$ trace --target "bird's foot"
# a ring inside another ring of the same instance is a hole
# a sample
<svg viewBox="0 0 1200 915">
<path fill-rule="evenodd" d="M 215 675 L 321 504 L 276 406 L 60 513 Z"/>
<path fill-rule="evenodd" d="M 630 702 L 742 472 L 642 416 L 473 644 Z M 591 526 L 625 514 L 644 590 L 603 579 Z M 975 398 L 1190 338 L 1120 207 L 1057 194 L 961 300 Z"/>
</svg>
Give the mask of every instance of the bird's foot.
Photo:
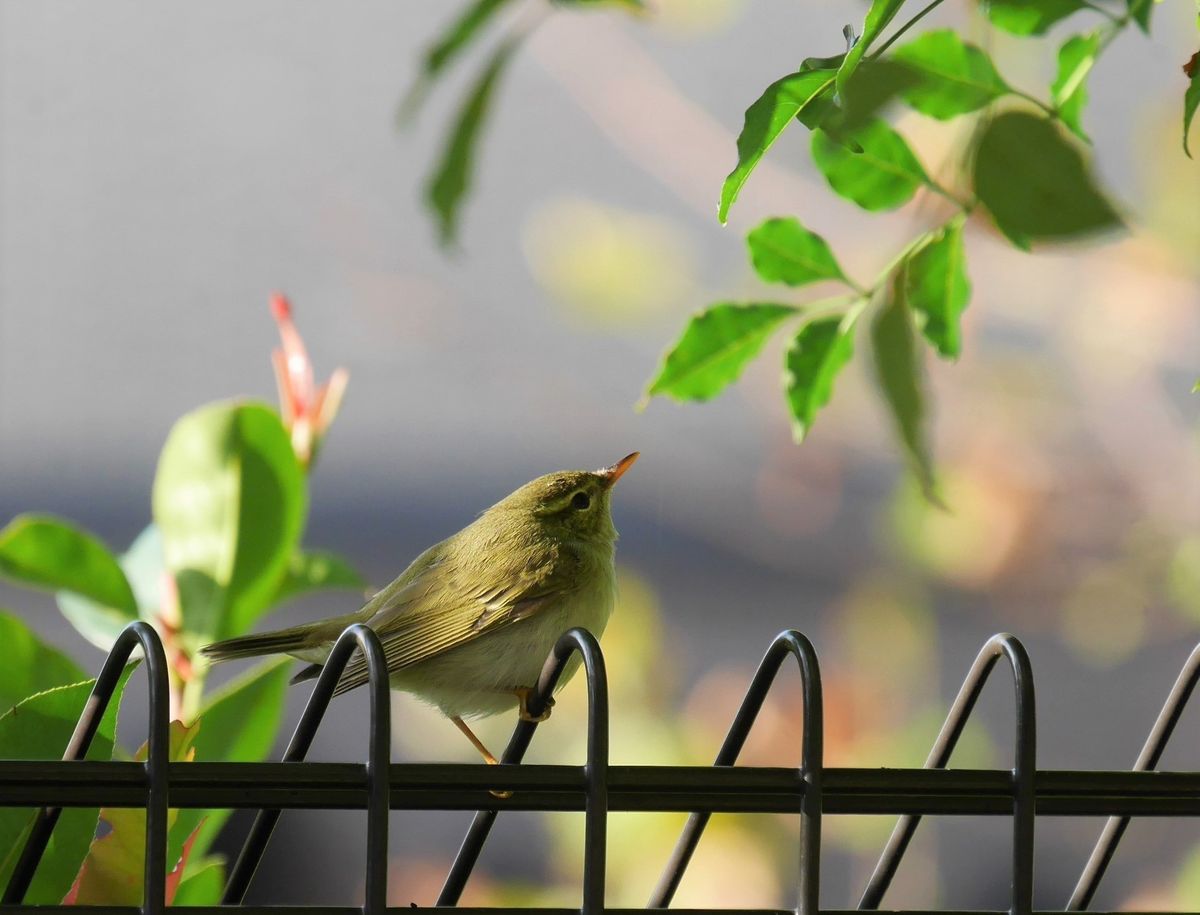
<svg viewBox="0 0 1200 915">
<path fill-rule="evenodd" d="M 499 760 L 491 753 L 466 724 L 461 717 L 454 716 L 450 719 L 470 741 L 488 765 L 499 765 Z M 490 790 L 489 793 L 500 799 L 506 799 L 511 797 L 513 793 L 511 790 L 507 791 Z"/>
<path fill-rule="evenodd" d="M 513 690 L 519 700 L 519 718 L 523 721 L 538 723 L 548 720 L 555 704 L 553 697 L 548 697 L 545 702 L 545 706 L 541 714 L 537 716 L 532 715 L 529 709 L 529 703 L 536 691 L 530 687 L 519 687 Z"/>
</svg>

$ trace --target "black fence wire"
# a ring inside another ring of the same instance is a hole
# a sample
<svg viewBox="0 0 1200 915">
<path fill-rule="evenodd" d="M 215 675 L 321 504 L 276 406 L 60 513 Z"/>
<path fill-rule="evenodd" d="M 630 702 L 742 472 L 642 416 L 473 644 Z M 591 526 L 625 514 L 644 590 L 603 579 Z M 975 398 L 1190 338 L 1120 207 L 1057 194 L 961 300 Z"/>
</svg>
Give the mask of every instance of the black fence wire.
<svg viewBox="0 0 1200 915">
<path fill-rule="evenodd" d="M 820 909 L 821 823 L 824 815 L 899 814 L 899 819 L 862 896 L 857 910 L 878 910 L 923 815 L 991 815 L 1012 818 L 1010 915 L 1032 915 L 1036 816 L 1109 817 L 1064 910 L 1087 909 L 1132 817 L 1200 816 L 1200 772 L 1154 772 L 1200 676 L 1200 646 L 1188 657 L 1131 771 L 1036 770 L 1035 689 L 1028 655 L 1018 639 L 1006 633 L 992 637 L 977 654 L 923 769 L 828 768 L 823 764 L 823 702 L 817 654 L 809 640 L 797 631 L 780 633 L 764 656 L 712 767 L 610 766 L 605 661 L 595 638 L 582 628 L 563 634 L 544 666 L 528 709 L 535 718 L 544 710 L 562 673 L 574 653 L 579 653 L 588 689 L 587 753 L 584 766 L 521 765 L 538 723 L 520 720 L 498 765 L 390 763 L 390 694 L 385 659 L 377 635 L 364 625 L 351 626 L 340 636 L 318 680 L 281 763 L 169 763 L 167 666 L 161 642 L 150 625 L 131 622 L 111 649 L 61 761 L 0 761 L 0 807 L 41 808 L 1 899 L 3 912 L 42 914 L 69 910 L 66 905 L 23 905 L 23 901 L 63 807 L 145 807 L 147 818 L 143 904 L 141 907 L 86 906 L 87 913 L 159 915 L 165 907 L 167 808 L 259 809 L 249 834 L 227 879 L 222 906 L 235 906 L 240 913 L 372 914 L 409 909 L 388 909 L 388 810 L 473 810 L 477 811 L 432 913 L 630 914 L 642 910 L 607 908 L 605 904 L 607 814 L 609 811 L 686 812 L 691 814 L 648 904 L 648 908 L 668 908 L 713 812 L 797 813 L 801 819 L 797 908 L 792 910 L 675 910 L 683 915 L 720 911 L 730 915 L 847 915 L 839 910 Z M 458 909 L 457 905 L 499 813 L 505 810 L 584 811 L 585 842 L 581 909 Z M 365 903 L 362 907 L 241 906 L 282 809 L 366 809 Z M 1014 761 L 1011 770 L 947 768 L 956 745 L 989 676 L 1001 659 L 1011 669 L 1015 695 Z M 370 735 L 366 764 L 304 762 L 342 671 L 356 651 L 365 655 L 369 671 Z M 141 646 L 149 681 L 149 750 L 145 763 L 83 761 L 126 663 Z M 736 766 L 737 758 L 784 662 L 793 657 L 801 673 L 803 729 L 798 768 Z M 225 907 L 192 907 L 191 911 L 221 913 Z"/>
</svg>

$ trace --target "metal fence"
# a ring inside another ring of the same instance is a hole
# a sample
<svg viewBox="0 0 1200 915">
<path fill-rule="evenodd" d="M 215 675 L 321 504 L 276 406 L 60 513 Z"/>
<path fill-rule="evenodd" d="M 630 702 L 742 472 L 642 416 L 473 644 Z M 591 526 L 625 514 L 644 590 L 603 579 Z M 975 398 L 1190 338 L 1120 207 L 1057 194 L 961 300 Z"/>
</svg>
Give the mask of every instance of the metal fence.
<svg viewBox="0 0 1200 915">
<path fill-rule="evenodd" d="M 583 915 L 635 912 L 605 907 L 606 833 L 608 811 L 680 811 L 692 813 L 647 906 L 668 907 L 712 813 L 796 813 L 800 819 L 798 902 L 795 910 L 718 910 L 737 915 L 842 915 L 819 907 L 822 819 L 829 814 L 897 814 L 901 815 L 862 897 L 858 910 L 878 910 L 923 815 L 991 815 L 1012 819 L 1011 915 L 1032 913 L 1036 815 L 1109 817 L 1065 910 L 1086 910 L 1132 816 L 1200 816 L 1200 772 L 1154 772 L 1200 674 L 1200 646 L 1188 658 L 1130 772 L 1036 770 L 1035 692 L 1031 665 L 1023 645 L 1012 635 L 995 635 L 980 649 L 923 769 L 829 768 L 823 762 L 822 690 L 818 659 L 810 641 L 797 631 L 784 631 L 769 646 L 712 767 L 612 766 L 608 758 L 609 703 L 604 658 L 593 635 L 577 628 L 563 634 L 544 667 L 529 711 L 540 715 L 569 658 L 581 654 L 588 690 L 587 754 L 584 766 L 520 765 L 538 723 L 519 721 L 501 759 L 507 765 L 390 763 L 389 687 L 383 653 L 375 633 L 360 624 L 348 628 L 335 644 L 281 763 L 169 763 L 167 667 L 161 643 L 151 626 L 131 623 L 111 650 L 61 762 L 0 761 L 0 806 L 42 807 L 3 897 L 4 912 L 50 913 L 68 907 L 21 905 L 63 806 L 145 807 L 147 816 L 144 898 L 140 911 L 149 915 L 164 910 L 168 808 L 255 808 L 260 810 L 228 879 L 222 904 L 240 906 L 282 809 L 318 808 L 367 810 L 364 907 L 241 907 L 241 911 L 281 913 L 382 913 L 388 909 L 388 809 L 477 810 L 433 912 L 481 913 L 526 912 L 566 915 L 576 909 L 472 909 L 455 908 L 499 813 L 504 810 L 583 811 L 585 836 L 582 899 Z M 342 670 L 357 649 L 365 655 L 370 673 L 370 737 L 365 764 L 303 763 Z M 1013 674 L 1016 717 L 1013 767 L 999 770 L 947 769 L 953 751 L 990 673 L 1002 659 Z M 145 655 L 149 686 L 149 750 L 146 762 L 82 762 L 126 663 L 139 644 Z M 739 767 L 736 760 L 777 675 L 790 656 L 798 665 L 804 696 L 799 768 Z M 135 907 L 88 907 L 90 913 L 134 913 Z"/>
</svg>

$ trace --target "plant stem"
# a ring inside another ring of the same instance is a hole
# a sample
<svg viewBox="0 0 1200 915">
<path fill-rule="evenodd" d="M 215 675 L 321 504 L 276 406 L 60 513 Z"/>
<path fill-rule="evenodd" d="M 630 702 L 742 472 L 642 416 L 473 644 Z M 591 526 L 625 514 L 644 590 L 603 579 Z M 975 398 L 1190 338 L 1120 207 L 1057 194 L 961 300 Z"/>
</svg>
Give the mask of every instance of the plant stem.
<svg viewBox="0 0 1200 915">
<path fill-rule="evenodd" d="M 1118 23 L 1125 17 L 1119 16 L 1099 3 L 1092 2 L 1092 0 L 1080 0 L 1081 5 L 1098 13 L 1104 16 L 1114 23 Z"/>
<path fill-rule="evenodd" d="M 866 59 L 874 60 L 885 52 L 913 26 L 943 2 L 943 0 L 933 0 L 900 27 L 895 33 Z"/>
</svg>

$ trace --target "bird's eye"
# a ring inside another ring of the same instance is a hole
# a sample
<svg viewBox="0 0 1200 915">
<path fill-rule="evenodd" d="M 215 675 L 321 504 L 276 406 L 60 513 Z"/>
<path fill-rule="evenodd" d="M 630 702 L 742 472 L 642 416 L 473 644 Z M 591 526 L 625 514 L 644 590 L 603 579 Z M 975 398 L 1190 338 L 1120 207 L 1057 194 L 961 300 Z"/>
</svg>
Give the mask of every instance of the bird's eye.
<svg viewBox="0 0 1200 915">
<path fill-rule="evenodd" d="M 572 496 L 571 503 L 572 508 L 579 510 L 585 510 L 589 508 L 591 503 L 590 498 L 586 492 L 581 491 L 576 493 Z"/>
</svg>

